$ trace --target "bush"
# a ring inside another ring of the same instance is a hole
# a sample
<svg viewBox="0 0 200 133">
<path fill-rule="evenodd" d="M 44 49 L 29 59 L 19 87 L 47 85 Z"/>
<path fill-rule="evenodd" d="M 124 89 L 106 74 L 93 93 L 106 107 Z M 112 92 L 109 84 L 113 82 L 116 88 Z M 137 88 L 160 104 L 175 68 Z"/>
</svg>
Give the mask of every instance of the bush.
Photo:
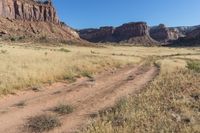
<svg viewBox="0 0 200 133">
<path fill-rule="evenodd" d="M 64 48 L 60 48 L 62 49 L 59 49 L 59 51 L 68 53 L 69 52 L 71 51 L 69 50 Z"/>
<path fill-rule="evenodd" d="M 73 110 L 74 110 L 72 106 L 68 105 L 60 104 L 59 106 L 55 107 L 53 111 L 61 115 L 69 114 L 73 112 Z"/>
<path fill-rule="evenodd" d="M 27 125 L 24 127 L 29 128 L 27 129 L 31 132 L 36 132 L 38 133 L 51 130 L 55 128 L 56 127 L 61 126 L 61 124 L 57 117 L 51 115 L 43 114 L 42 115 L 36 116 L 28 119 Z"/>
<path fill-rule="evenodd" d="M 7 53 L 7 50 L 1 50 L 0 53 L 5 54 Z"/>
<path fill-rule="evenodd" d="M 191 70 L 193 70 L 199 73 L 200 71 L 200 62 L 196 61 L 188 61 L 187 64 L 187 68 Z"/>
</svg>

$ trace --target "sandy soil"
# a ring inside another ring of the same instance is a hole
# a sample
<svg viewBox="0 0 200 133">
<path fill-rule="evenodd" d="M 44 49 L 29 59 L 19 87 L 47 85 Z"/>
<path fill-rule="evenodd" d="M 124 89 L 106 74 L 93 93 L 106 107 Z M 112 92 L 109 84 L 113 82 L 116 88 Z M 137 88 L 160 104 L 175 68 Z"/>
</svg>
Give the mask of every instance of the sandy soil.
<svg viewBox="0 0 200 133">
<path fill-rule="evenodd" d="M 19 92 L 18 94 L 14 95 L 7 96 L 0 100 L 0 133 L 16 133 L 29 132 L 24 130 L 24 126 L 28 118 L 34 116 L 41 114 L 48 113 L 52 114 L 51 109 L 56 106 L 60 104 L 69 104 L 74 106 L 75 108 L 74 112 L 68 115 L 63 116 L 59 116 L 62 126 L 49 132 L 56 133 L 69 133 L 74 132 L 78 129 L 87 124 L 90 119 L 90 115 L 95 113 L 101 110 L 114 105 L 116 101 L 122 97 L 127 96 L 133 94 L 144 87 L 144 86 L 156 76 L 157 72 L 157 68 L 151 67 L 144 69 L 139 65 L 135 67 L 127 67 L 114 71 L 101 74 L 94 77 L 94 80 L 86 79 L 80 79 L 76 82 L 71 84 L 63 83 L 56 83 L 50 86 L 42 88 L 38 91 L 28 90 L 30 91 Z M 25 103 L 23 107 L 17 106 L 21 103 Z"/>
</svg>

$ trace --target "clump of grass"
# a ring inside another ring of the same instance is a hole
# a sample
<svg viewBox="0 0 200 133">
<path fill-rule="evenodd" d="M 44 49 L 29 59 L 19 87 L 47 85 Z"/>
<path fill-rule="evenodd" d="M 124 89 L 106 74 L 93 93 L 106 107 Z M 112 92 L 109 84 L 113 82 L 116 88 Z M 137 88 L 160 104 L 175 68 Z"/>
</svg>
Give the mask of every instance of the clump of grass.
<svg viewBox="0 0 200 133">
<path fill-rule="evenodd" d="M 74 109 L 71 105 L 61 104 L 59 105 L 53 109 L 53 111 L 61 115 L 64 115 L 72 113 L 74 110 Z"/>
<path fill-rule="evenodd" d="M 20 107 L 24 107 L 26 105 L 25 101 L 22 101 L 16 104 L 15 105 L 15 106 Z"/>
<path fill-rule="evenodd" d="M 69 74 L 66 75 L 62 78 L 65 80 L 66 80 L 71 83 L 75 82 L 76 80 L 75 76 L 69 73 Z"/>
<path fill-rule="evenodd" d="M 195 70 L 193 71 L 198 72 L 200 73 L 200 62 L 198 61 L 188 61 L 187 64 L 187 68 L 191 70 Z"/>
<path fill-rule="evenodd" d="M 32 86 L 31 89 L 32 91 L 37 92 L 41 91 L 41 87 L 39 86 Z"/>
<path fill-rule="evenodd" d="M 6 50 L 1 50 L 0 53 L 5 54 L 9 51 Z"/>
<path fill-rule="evenodd" d="M 115 127 L 119 127 L 124 126 L 126 122 L 128 119 L 126 118 L 122 115 L 121 116 L 117 116 L 113 118 L 112 122 L 112 126 Z"/>
<path fill-rule="evenodd" d="M 59 120 L 56 116 L 45 114 L 41 114 L 43 115 L 39 115 L 34 117 L 29 118 L 27 124 L 25 126 L 26 129 L 28 129 L 28 131 L 36 133 L 40 133 L 45 131 L 49 131 L 57 127 L 61 126 L 61 124 Z"/>
<path fill-rule="evenodd" d="M 69 50 L 64 48 L 60 48 L 59 51 L 68 53 L 69 52 L 71 51 Z"/>
<path fill-rule="evenodd" d="M 82 76 L 87 77 L 91 79 L 93 79 L 92 73 L 88 71 L 83 71 L 81 74 Z"/>
</svg>

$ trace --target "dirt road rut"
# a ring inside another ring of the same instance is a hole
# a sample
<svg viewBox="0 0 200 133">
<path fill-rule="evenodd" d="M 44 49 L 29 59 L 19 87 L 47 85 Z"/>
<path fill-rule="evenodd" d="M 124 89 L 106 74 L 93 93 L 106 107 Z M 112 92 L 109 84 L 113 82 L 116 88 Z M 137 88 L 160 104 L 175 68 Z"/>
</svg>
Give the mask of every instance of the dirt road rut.
<svg viewBox="0 0 200 133">
<path fill-rule="evenodd" d="M 61 127 L 55 129 L 49 132 L 56 133 L 66 133 L 75 132 L 79 128 L 87 123 L 90 118 L 89 116 L 94 113 L 107 107 L 113 106 L 118 99 L 124 96 L 127 96 L 134 93 L 142 88 L 157 75 L 157 67 L 151 67 L 144 69 L 141 65 L 134 67 L 127 67 L 113 72 L 109 72 L 102 74 L 98 75 L 93 79 L 88 79 L 80 80 L 72 84 L 61 83 L 57 83 L 38 92 L 30 91 L 21 92 L 17 95 L 11 96 L 6 97 L 0 100 L 0 133 L 22 133 L 23 129 L 24 125 L 29 117 L 32 117 L 37 115 L 47 113 L 45 114 L 51 113 L 52 115 L 51 109 L 56 106 L 60 104 L 69 104 L 74 106 L 75 108 L 74 112 L 68 115 L 62 116 L 58 116 L 62 124 Z M 23 104 L 23 107 L 16 106 L 20 104 Z"/>
</svg>

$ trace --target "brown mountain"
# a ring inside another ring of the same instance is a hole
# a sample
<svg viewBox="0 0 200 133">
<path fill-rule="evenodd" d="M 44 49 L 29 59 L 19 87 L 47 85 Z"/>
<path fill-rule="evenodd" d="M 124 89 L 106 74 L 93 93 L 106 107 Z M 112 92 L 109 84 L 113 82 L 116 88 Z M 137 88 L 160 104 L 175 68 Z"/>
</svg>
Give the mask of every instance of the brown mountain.
<svg viewBox="0 0 200 133">
<path fill-rule="evenodd" d="M 187 33 L 185 37 L 180 38 L 176 41 L 173 42 L 172 46 L 200 46 L 200 26 L 199 28 L 195 28 L 195 29 Z"/>
<path fill-rule="evenodd" d="M 97 43 L 98 42 L 111 42 L 124 43 L 128 43 L 134 45 L 145 45 L 147 46 L 159 44 L 149 36 L 149 28 L 145 22 L 130 22 L 132 23 L 127 23 L 115 28 L 113 27 L 102 27 L 98 29 L 84 29 L 79 31 L 79 34 L 82 39 L 88 40 L 88 41 Z"/>
<path fill-rule="evenodd" d="M 163 24 L 158 25 L 160 26 L 155 26 L 150 28 L 150 36 L 157 41 L 161 42 L 162 43 L 169 43 L 170 41 L 177 40 L 179 38 L 184 36 L 184 34 L 183 34 L 176 28 L 171 28 L 167 27 Z"/>
<path fill-rule="evenodd" d="M 59 40 L 65 41 L 80 40 L 79 36 L 76 32 L 76 31 L 66 25 L 62 24 L 59 20 L 55 9 L 52 4 L 51 0 L 0 0 L 0 37 L 4 39 L 14 38 L 15 39 L 31 39 L 29 38 L 40 39 L 52 40 L 61 41 Z"/>
</svg>

